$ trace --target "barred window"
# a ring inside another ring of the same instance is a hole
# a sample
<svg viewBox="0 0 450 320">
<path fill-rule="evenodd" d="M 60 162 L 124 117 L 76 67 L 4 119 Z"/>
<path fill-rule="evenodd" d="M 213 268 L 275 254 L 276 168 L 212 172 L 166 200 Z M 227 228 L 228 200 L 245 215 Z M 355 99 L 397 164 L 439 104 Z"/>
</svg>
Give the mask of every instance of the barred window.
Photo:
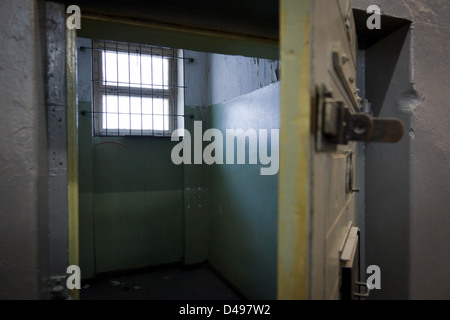
<svg viewBox="0 0 450 320">
<path fill-rule="evenodd" d="M 93 83 L 94 105 L 93 109 L 94 119 L 94 134 L 101 136 L 170 136 L 175 129 L 183 127 L 183 61 L 182 50 L 136 44 L 107 41 L 93 41 Z"/>
</svg>

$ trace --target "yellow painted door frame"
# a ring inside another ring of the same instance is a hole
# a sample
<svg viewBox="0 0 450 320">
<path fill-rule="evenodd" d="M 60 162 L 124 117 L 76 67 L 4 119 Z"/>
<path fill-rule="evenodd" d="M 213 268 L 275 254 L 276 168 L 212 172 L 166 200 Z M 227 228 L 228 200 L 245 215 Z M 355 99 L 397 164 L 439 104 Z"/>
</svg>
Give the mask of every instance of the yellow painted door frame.
<svg viewBox="0 0 450 320">
<path fill-rule="evenodd" d="M 356 78 L 356 36 L 350 0 L 280 0 L 281 107 L 279 206 L 278 281 L 278 298 L 291 300 L 304 299 L 340 299 L 340 282 L 341 252 L 350 228 L 358 226 L 358 219 L 355 192 L 347 187 L 354 178 L 355 172 L 349 168 L 354 167 L 357 160 L 356 143 L 352 141 L 346 145 L 329 143 L 333 146 L 324 151 L 316 144 L 318 112 L 316 97 L 317 88 L 325 88 L 335 101 L 339 101 L 348 106 L 355 106 L 352 99 L 357 97 L 357 90 L 347 90 Z M 336 55 L 346 59 L 346 74 L 343 79 L 339 72 L 344 72 L 335 61 Z M 352 96 L 348 91 L 354 91 Z"/>
<path fill-rule="evenodd" d="M 281 77 L 281 119 L 280 142 L 279 210 L 278 277 L 278 299 L 309 299 L 309 252 L 310 196 L 311 126 L 311 108 L 310 71 L 311 59 L 310 36 L 311 0 L 280 0 L 280 39 Z"/>
<path fill-rule="evenodd" d="M 67 94 L 67 154 L 68 162 L 67 166 L 68 184 L 68 226 L 69 228 L 68 233 L 69 261 L 69 265 L 74 265 L 79 266 L 79 204 L 78 175 L 78 140 L 77 127 L 76 84 L 76 29 L 71 30 L 67 29 L 66 34 L 66 72 Z M 79 290 L 73 289 L 68 291 L 70 299 L 75 300 L 79 300 Z"/>
</svg>

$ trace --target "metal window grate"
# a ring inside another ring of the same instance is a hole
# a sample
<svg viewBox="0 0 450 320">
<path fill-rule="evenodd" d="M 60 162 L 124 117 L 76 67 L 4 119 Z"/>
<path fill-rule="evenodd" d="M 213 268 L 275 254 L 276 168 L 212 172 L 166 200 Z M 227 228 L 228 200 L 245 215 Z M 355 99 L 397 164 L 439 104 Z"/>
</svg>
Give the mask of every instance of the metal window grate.
<svg viewBox="0 0 450 320">
<path fill-rule="evenodd" d="M 138 44 L 108 41 L 94 40 L 92 47 L 92 55 L 93 125 L 94 135 L 101 136 L 170 136 L 175 129 L 183 127 L 184 117 L 184 67 L 182 50 Z"/>
</svg>

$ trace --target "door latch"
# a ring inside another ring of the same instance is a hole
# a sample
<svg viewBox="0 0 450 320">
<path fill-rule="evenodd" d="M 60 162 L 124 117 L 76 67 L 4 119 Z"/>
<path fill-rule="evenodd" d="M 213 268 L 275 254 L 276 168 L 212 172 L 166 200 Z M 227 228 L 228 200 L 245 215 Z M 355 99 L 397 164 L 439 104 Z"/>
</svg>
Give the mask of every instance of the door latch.
<svg viewBox="0 0 450 320">
<path fill-rule="evenodd" d="M 404 134 L 403 124 L 398 119 L 389 119 L 373 118 L 367 114 L 363 113 L 354 113 L 346 106 L 344 102 L 334 99 L 330 94 L 326 94 L 322 88 L 318 95 L 317 122 L 317 147 L 319 151 L 329 151 L 336 148 L 336 145 L 346 145 L 351 141 L 373 142 L 386 143 L 395 143 L 401 140 Z"/>
</svg>

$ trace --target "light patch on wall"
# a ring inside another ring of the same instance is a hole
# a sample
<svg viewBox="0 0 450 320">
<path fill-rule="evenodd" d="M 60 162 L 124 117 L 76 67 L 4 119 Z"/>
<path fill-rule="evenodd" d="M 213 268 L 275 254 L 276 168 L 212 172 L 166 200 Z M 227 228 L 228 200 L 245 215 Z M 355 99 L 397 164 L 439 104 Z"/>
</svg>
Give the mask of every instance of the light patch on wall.
<svg viewBox="0 0 450 320">
<path fill-rule="evenodd" d="M 421 105 L 422 101 L 422 99 L 418 94 L 416 91 L 412 90 L 404 93 L 400 96 L 399 101 L 399 110 L 404 113 L 409 114 L 413 114 L 417 108 Z"/>
</svg>

